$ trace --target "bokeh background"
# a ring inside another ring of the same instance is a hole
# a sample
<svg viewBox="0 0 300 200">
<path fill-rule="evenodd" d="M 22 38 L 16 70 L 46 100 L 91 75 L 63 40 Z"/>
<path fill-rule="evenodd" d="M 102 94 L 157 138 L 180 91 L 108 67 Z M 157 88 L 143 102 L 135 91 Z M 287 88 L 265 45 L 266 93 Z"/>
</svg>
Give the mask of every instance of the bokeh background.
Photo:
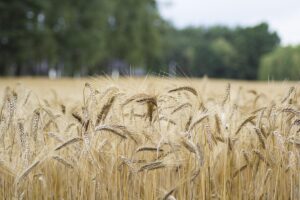
<svg viewBox="0 0 300 200">
<path fill-rule="evenodd" d="M 140 75 L 199 77 L 207 76 L 217 78 L 243 79 L 250 80 L 297 80 L 300 75 L 300 26 L 296 23 L 300 22 L 300 3 L 294 0 L 278 1 L 267 0 L 262 2 L 257 0 L 247 1 L 230 0 L 226 1 L 214 0 L 208 1 L 190 0 L 52 0 L 0 0 L 0 76 L 49 76 L 53 78 L 64 76 L 78 77 L 96 75 Z"/>
</svg>

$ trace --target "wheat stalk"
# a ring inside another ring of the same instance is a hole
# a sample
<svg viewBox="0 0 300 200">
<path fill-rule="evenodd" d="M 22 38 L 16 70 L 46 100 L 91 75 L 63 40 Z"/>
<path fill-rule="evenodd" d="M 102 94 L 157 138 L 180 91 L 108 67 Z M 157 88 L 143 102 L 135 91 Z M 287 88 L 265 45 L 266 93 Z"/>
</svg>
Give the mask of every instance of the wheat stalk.
<svg viewBox="0 0 300 200">
<path fill-rule="evenodd" d="M 168 93 L 170 93 L 182 91 L 187 91 L 195 95 L 196 96 L 198 96 L 198 94 L 196 90 L 196 89 L 193 88 L 188 86 L 181 86 L 183 87 L 179 87 L 169 90 Z"/>
</svg>

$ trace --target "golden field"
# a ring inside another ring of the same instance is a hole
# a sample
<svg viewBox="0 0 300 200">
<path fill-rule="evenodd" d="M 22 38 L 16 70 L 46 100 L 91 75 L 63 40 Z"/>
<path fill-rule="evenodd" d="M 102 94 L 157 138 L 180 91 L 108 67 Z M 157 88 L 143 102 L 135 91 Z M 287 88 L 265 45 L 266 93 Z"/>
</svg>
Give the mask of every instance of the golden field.
<svg viewBox="0 0 300 200">
<path fill-rule="evenodd" d="M 166 200 L 183 199 L 300 199 L 300 176 L 299 172 L 300 128 L 299 85 L 295 82 L 254 82 L 202 79 L 168 79 L 148 77 L 149 78 L 124 78 L 117 80 L 105 78 L 72 79 L 50 80 L 38 78 L 0 79 L 0 199 L 129 199 L 162 199 Z"/>
</svg>

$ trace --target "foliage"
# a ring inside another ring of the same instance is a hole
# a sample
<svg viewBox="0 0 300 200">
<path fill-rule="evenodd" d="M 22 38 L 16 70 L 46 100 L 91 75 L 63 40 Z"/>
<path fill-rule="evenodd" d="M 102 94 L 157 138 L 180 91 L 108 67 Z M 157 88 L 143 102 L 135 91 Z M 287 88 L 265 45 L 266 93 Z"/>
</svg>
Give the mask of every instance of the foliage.
<svg viewBox="0 0 300 200">
<path fill-rule="evenodd" d="M 178 75 L 191 76 L 203 76 L 250 79 L 256 79 L 260 58 L 274 49 L 279 43 L 279 38 L 275 32 L 271 32 L 267 24 L 262 23 L 252 27 L 235 27 L 231 28 L 223 26 L 201 27 L 189 27 L 182 29 L 178 29 L 160 17 L 156 0 L 114 0 L 110 1 L 98 0 L 92 0 L 88 2 L 81 0 L 56 0 L 50 1 L 28 0 L 24 1 L 12 0 L 0 2 L 0 75 L 45 74 L 50 68 L 54 68 L 66 75 L 72 76 L 98 74 L 104 72 L 108 73 L 117 65 L 118 69 L 141 68 L 151 72 L 166 72 L 171 66 L 175 66 Z"/>
<path fill-rule="evenodd" d="M 258 72 L 260 58 L 265 54 L 273 50 L 279 43 L 279 38 L 277 34 L 269 31 L 268 25 L 265 23 L 263 23 L 253 27 L 243 28 L 239 28 L 236 33 L 234 37 L 234 44 L 236 48 L 237 52 L 239 52 L 239 57 L 238 64 L 241 68 L 238 73 L 242 73 L 238 76 L 245 79 L 257 79 L 257 70 Z"/>
<path fill-rule="evenodd" d="M 214 77 L 240 78 L 247 79 L 256 79 L 256 76 L 260 59 L 262 55 L 273 50 L 279 43 L 279 38 L 276 33 L 270 32 L 267 24 L 263 23 L 256 26 L 243 28 L 242 27 L 232 28 L 218 26 L 206 28 L 187 28 L 182 30 L 170 32 L 170 42 L 173 42 L 168 52 L 171 52 L 169 57 L 177 62 L 180 67 L 186 68 L 185 71 L 191 71 L 193 75 L 203 76 L 204 74 Z"/>
<path fill-rule="evenodd" d="M 260 79 L 265 80 L 269 79 L 274 80 L 282 80 L 287 78 L 290 80 L 299 80 L 300 74 L 300 46 L 288 46 L 286 47 L 281 47 L 276 49 L 275 51 L 268 54 L 264 56 L 262 60 L 260 65 L 259 76 Z"/>
</svg>

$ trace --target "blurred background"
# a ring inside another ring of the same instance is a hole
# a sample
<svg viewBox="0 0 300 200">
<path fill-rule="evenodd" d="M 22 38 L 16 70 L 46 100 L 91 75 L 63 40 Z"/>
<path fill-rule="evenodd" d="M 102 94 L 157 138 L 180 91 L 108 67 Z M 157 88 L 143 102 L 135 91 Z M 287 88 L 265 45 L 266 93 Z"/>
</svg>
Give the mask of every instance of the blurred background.
<svg viewBox="0 0 300 200">
<path fill-rule="evenodd" d="M 199 77 L 206 76 L 217 78 L 225 78 L 255 80 L 298 80 L 300 73 L 300 28 L 297 24 L 300 20 L 300 2 L 295 0 L 278 1 L 264 0 L 266 1 L 250 0 L 245 1 L 231 0 L 224 1 L 216 0 L 205 1 L 197 0 L 56 0 L 0 0 L 0 76 L 48 76 L 52 78 L 67 76 L 77 77 L 95 75 L 112 75 L 116 77 L 120 75 L 146 75 Z"/>
</svg>

